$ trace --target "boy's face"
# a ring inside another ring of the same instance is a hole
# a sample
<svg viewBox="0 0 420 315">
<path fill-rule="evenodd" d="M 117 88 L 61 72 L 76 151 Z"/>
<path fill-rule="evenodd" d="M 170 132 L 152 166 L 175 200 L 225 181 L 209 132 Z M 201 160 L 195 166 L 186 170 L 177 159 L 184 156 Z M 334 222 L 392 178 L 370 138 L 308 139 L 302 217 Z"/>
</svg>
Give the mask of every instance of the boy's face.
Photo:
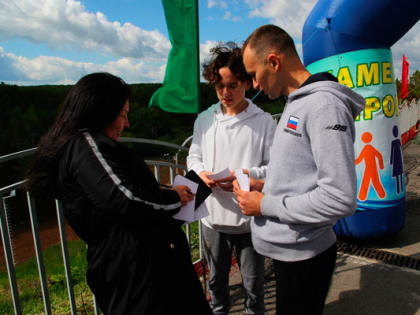
<svg viewBox="0 0 420 315">
<path fill-rule="evenodd" d="M 248 104 L 245 100 L 245 92 L 251 85 L 247 82 L 239 81 L 234 75 L 228 67 L 223 67 L 219 69 L 219 73 L 221 80 L 215 83 L 215 87 L 217 96 L 219 100 L 222 104 L 225 109 L 231 111 L 247 105 Z"/>
</svg>

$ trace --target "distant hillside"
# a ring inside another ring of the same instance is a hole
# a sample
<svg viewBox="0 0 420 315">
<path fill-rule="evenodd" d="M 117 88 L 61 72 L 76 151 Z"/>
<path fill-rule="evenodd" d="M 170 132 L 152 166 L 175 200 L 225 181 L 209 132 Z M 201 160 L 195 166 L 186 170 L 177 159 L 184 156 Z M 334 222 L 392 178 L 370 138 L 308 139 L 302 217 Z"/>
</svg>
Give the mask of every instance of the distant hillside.
<svg viewBox="0 0 420 315">
<path fill-rule="evenodd" d="M 35 147 L 44 133 L 53 122 L 55 118 L 60 105 L 71 87 L 71 85 L 17 86 L 0 83 L 0 156 L 30 148 Z M 196 114 L 176 114 L 165 112 L 156 107 L 149 108 L 148 103 L 152 95 L 162 84 L 131 84 L 132 93 L 129 117 L 131 126 L 128 131 L 124 132 L 123 136 L 152 139 L 180 144 L 192 134 L 194 121 L 197 116 Z M 22 179 L 30 157 L 15 161 L 11 161 L 0 164 L 0 187 Z M 139 152 L 146 158 L 163 157 L 168 154 L 172 155 L 176 152 L 160 146 L 143 144 L 128 144 L 135 150 Z M 201 84 L 201 102 L 203 111 L 218 100 L 212 86 Z M 256 100 L 257 104 L 270 113 L 276 113 L 281 112 L 283 107 L 282 102 L 272 102 L 263 95 L 259 95 Z M 255 96 L 256 91 L 249 91 L 249 97 Z"/>
<path fill-rule="evenodd" d="M 67 85 L 19 86 L 0 83 L 0 124 L 2 131 L 0 135 L 0 156 L 6 154 L 36 146 L 37 142 L 53 121 L 60 105 L 71 86 Z M 179 144 L 192 133 L 193 124 L 197 114 L 175 114 L 165 112 L 156 107 L 148 108 L 149 100 L 153 94 L 162 84 L 131 84 L 132 96 L 130 102 L 131 107 L 130 116 L 131 127 L 123 136 L 128 136 L 162 140 Z M 202 111 L 217 101 L 213 86 L 201 83 L 201 97 Z M 273 102 L 261 94 L 256 99 L 257 104 L 270 113 L 277 113 L 281 111 L 283 106 L 281 101 Z M 256 90 L 250 90 L 247 96 L 251 97 L 256 94 Z"/>
</svg>

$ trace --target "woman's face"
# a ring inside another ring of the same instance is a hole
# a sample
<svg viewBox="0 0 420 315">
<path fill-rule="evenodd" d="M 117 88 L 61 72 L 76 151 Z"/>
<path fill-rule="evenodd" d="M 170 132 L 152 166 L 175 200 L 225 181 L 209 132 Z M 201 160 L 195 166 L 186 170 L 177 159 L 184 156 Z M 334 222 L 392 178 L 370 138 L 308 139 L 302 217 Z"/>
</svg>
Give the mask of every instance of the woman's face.
<svg viewBox="0 0 420 315">
<path fill-rule="evenodd" d="M 122 109 L 114 121 L 106 127 L 105 126 L 104 133 L 105 135 L 117 141 L 119 138 L 121 134 L 124 129 L 129 127 L 128 113 L 129 111 L 129 101 L 127 100 Z"/>
</svg>

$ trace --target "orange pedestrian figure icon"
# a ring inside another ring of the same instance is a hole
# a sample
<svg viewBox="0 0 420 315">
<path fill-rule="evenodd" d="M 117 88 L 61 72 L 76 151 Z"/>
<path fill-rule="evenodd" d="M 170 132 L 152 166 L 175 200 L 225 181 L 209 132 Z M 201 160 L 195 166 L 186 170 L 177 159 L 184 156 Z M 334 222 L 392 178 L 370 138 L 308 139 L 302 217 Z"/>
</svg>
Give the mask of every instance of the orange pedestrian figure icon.
<svg viewBox="0 0 420 315">
<path fill-rule="evenodd" d="M 370 144 L 372 137 L 371 133 L 367 132 L 364 132 L 361 137 L 362 141 L 367 144 L 363 148 L 358 157 L 356 158 L 355 162 L 356 166 L 364 160 L 365 168 L 359 192 L 358 199 L 362 201 L 366 200 L 369 191 L 370 183 L 372 183 L 373 187 L 380 198 L 383 199 L 386 195 L 385 191 L 380 181 L 379 174 L 377 166 L 376 159 L 378 160 L 379 168 L 382 170 L 384 167 L 382 154 Z"/>
</svg>

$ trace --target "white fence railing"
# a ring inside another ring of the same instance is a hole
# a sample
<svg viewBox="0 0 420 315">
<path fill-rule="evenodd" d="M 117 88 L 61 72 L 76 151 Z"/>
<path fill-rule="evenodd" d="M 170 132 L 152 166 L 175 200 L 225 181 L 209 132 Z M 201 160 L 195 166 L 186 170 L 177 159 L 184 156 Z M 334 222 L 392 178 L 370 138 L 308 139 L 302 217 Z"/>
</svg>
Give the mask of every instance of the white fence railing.
<svg viewBox="0 0 420 315">
<path fill-rule="evenodd" d="M 399 106 L 399 124 L 401 132 L 402 143 L 404 144 L 414 137 L 419 128 L 420 120 L 420 99 L 416 100 L 414 98 L 411 102 L 403 101 Z"/>
<path fill-rule="evenodd" d="M 41 243 L 38 218 L 36 207 L 36 203 L 30 192 L 25 191 L 24 185 L 26 180 L 22 180 L 4 187 L 0 188 L 0 228 L 12 302 L 15 314 L 22 314 L 22 307 L 19 293 L 18 282 L 16 277 L 14 247 L 11 235 L 12 228 L 10 217 L 10 211 L 7 205 L 7 199 L 17 197 L 16 191 L 23 191 L 26 196 L 26 203 L 29 214 L 31 224 L 32 236 L 34 244 L 44 310 L 46 314 L 51 314 L 51 302 L 48 287 L 48 278 L 46 273 Z M 153 168 L 154 174 L 158 182 L 161 182 L 161 178 L 162 170 L 166 169 L 169 173 L 169 184 L 172 184 L 177 173 L 186 174 L 186 166 L 178 164 L 178 154 L 183 151 L 188 152 L 188 144 L 193 137 L 188 138 L 181 146 L 167 142 L 138 138 L 127 138 L 121 137 L 120 142 L 141 143 L 164 146 L 178 150 L 172 161 L 162 161 L 146 160 L 146 163 Z M 77 314 L 76 305 L 70 261 L 66 232 L 65 231 L 65 221 L 60 202 L 55 199 L 55 207 L 65 276 L 70 312 L 72 315 Z M 198 223 L 198 231 L 199 259 L 193 262 L 198 272 L 202 274 L 204 290 L 206 290 L 206 280 L 205 265 L 203 261 L 201 238 L 201 225 Z M 0 157 L 0 163 L 20 159 L 34 153 L 37 148 L 33 148 L 6 155 Z M 190 225 L 186 225 L 186 234 L 190 247 L 192 238 Z M 100 313 L 93 295 L 93 306 L 95 315 Z M 273 115 L 277 123 L 282 113 Z"/>
<path fill-rule="evenodd" d="M 24 187 L 25 179 L 2 188 L 0 188 L 0 224 L 3 247 L 11 294 L 11 297 L 15 314 L 22 314 L 22 310 L 15 268 L 15 258 L 12 238 L 11 233 L 12 228 L 6 201 L 6 199 L 16 196 L 16 191 L 20 190 L 24 191 Z M 45 314 L 51 314 L 51 305 L 48 288 L 48 284 L 41 244 L 38 219 L 35 200 L 32 197 L 30 192 L 25 192 L 35 250 L 44 308 Z M 77 314 L 70 265 L 70 259 L 67 244 L 63 212 L 59 201 L 55 200 L 56 213 L 66 281 L 68 297 L 69 301 L 71 314 Z M 169 172 L 169 184 L 172 184 L 177 173 L 186 174 L 186 166 L 169 161 L 158 161 L 146 160 L 146 163 L 153 168 L 156 179 L 160 182 L 163 168 Z M 188 151 L 187 147 L 177 145 L 165 142 L 146 139 L 134 138 L 119 138 L 123 142 L 146 143 L 164 146 L 182 151 Z M 35 148 L 22 151 L 0 157 L 0 163 L 17 159 L 27 156 L 35 152 Z M 203 257 L 201 248 L 200 226 L 199 227 L 199 259 L 193 263 L 195 264 L 202 262 Z M 188 241 L 191 247 L 191 232 L 190 225 L 186 225 L 186 234 Z M 93 296 L 93 305 L 95 314 L 99 314 L 99 310 Z M 206 276 L 203 272 L 203 278 Z"/>
</svg>

